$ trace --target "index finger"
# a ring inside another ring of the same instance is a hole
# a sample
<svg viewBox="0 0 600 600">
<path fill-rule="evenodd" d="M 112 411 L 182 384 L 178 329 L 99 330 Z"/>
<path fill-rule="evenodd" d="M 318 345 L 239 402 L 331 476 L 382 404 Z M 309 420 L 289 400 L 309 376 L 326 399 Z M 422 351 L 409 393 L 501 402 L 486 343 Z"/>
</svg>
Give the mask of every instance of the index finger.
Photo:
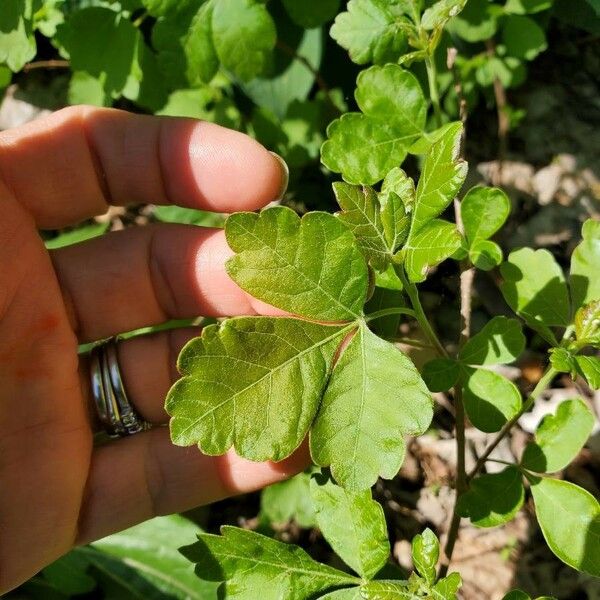
<svg viewBox="0 0 600 600">
<path fill-rule="evenodd" d="M 39 228 L 61 228 L 105 212 L 108 204 L 122 205 L 139 203 L 166 204 L 223 212 L 257 209 L 278 198 L 287 182 L 287 176 L 281 162 L 257 142 L 244 134 L 209 123 L 186 118 L 160 117 L 133 114 L 118 110 L 79 106 L 67 108 L 21 127 L 0 133 L 0 177 L 19 202 L 30 212 Z"/>
</svg>

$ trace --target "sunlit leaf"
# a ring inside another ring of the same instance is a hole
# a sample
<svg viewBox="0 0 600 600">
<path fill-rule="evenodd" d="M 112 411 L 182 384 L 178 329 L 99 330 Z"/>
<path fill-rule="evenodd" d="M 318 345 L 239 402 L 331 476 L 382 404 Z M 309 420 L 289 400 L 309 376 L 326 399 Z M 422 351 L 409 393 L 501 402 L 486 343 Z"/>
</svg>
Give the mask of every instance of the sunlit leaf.
<svg viewBox="0 0 600 600">
<path fill-rule="evenodd" d="M 526 342 L 521 325 L 517 320 L 499 316 L 492 319 L 476 334 L 468 340 L 459 353 L 460 360 L 466 364 L 481 365 L 490 365 L 514 362 L 524 350 Z"/>
</svg>

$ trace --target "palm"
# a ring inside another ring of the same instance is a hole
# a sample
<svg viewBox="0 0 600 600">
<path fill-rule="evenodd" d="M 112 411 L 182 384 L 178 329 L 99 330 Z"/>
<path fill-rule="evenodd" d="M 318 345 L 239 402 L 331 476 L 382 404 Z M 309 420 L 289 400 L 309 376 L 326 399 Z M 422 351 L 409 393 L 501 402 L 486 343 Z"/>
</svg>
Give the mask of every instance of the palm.
<svg viewBox="0 0 600 600">
<path fill-rule="evenodd" d="M 296 472 L 305 463 L 302 454 L 280 465 L 247 463 L 232 453 L 220 458 L 205 457 L 194 449 L 176 448 L 170 442 L 162 400 L 175 377 L 174 356 L 194 331 L 178 330 L 134 339 L 119 345 L 119 361 L 129 396 L 144 418 L 157 425 L 150 431 L 94 448 L 92 415 L 86 362 L 78 359 L 76 346 L 135 328 L 199 314 L 214 315 L 252 314 L 269 308 L 257 305 L 229 280 L 222 266 L 229 253 L 222 232 L 179 225 L 141 228 L 111 234 L 48 254 L 36 229 L 65 227 L 105 210 L 107 197 L 116 203 L 134 202 L 171 203 L 220 210 L 255 209 L 276 197 L 282 178 L 276 161 L 260 146 L 241 134 L 187 120 L 163 120 L 106 110 L 68 109 L 48 119 L 0 135 L 0 200 L 4 209 L 0 226 L 0 571 L 0 593 L 10 589 L 78 543 L 87 542 L 158 514 L 180 511 L 237 492 L 258 488 Z"/>
</svg>

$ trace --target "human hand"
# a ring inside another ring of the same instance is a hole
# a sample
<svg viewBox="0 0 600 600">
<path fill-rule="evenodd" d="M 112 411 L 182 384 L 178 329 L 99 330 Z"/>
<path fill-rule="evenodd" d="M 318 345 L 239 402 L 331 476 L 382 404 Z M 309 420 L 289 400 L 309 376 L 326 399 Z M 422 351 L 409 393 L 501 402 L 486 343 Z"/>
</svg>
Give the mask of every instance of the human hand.
<svg viewBox="0 0 600 600">
<path fill-rule="evenodd" d="M 278 197 L 286 178 L 278 161 L 259 144 L 240 133 L 198 121 L 134 115 L 115 110 L 74 107 L 0 135 L 0 497 L 0 593 L 8 591 L 77 544 L 89 542 L 159 514 L 181 511 L 231 495 L 259 488 L 292 475 L 304 467 L 308 457 L 301 451 L 282 463 L 250 463 L 231 452 L 221 457 L 206 457 L 195 448 L 177 448 L 170 443 L 168 427 L 159 427 L 94 448 L 88 364 L 77 356 L 77 345 L 176 318 L 267 313 L 269 308 L 245 294 L 226 275 L 223 264 L 231 253 L 220 230 L 168 224 L 128 229 L 48 253 L 36 230 L 65 227 L 104 212 L 109 204 L 143 203 L 168 204 L 226 212 L 257 209 Z M 118 359 L 129 398 L 143 418 L 159 426 L 167 423 L 163 398 L 177 375 L 174 365 L 180 347 L 198 331 L 171 330 L 121 342 Z"/>
</svg>

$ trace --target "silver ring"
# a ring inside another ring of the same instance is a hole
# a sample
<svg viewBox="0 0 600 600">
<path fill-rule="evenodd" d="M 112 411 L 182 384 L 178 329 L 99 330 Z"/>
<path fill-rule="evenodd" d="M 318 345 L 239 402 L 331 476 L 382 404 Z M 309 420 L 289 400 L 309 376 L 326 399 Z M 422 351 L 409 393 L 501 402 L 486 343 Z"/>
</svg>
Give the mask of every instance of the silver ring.
<svg viewBox="0 0 600 600">
<path fill-rule="evenodd" d="M 142 419 L 129 400 L 122 379 L 118 362 L 116 337 L 110 339 L 94 347 L 90 354 L 90 372 L 92 395 L 98 418 L 107 434 L 114 437 L 123 437 L 135 434 L 148 429 L 150 425 Z"/>
</svg>

